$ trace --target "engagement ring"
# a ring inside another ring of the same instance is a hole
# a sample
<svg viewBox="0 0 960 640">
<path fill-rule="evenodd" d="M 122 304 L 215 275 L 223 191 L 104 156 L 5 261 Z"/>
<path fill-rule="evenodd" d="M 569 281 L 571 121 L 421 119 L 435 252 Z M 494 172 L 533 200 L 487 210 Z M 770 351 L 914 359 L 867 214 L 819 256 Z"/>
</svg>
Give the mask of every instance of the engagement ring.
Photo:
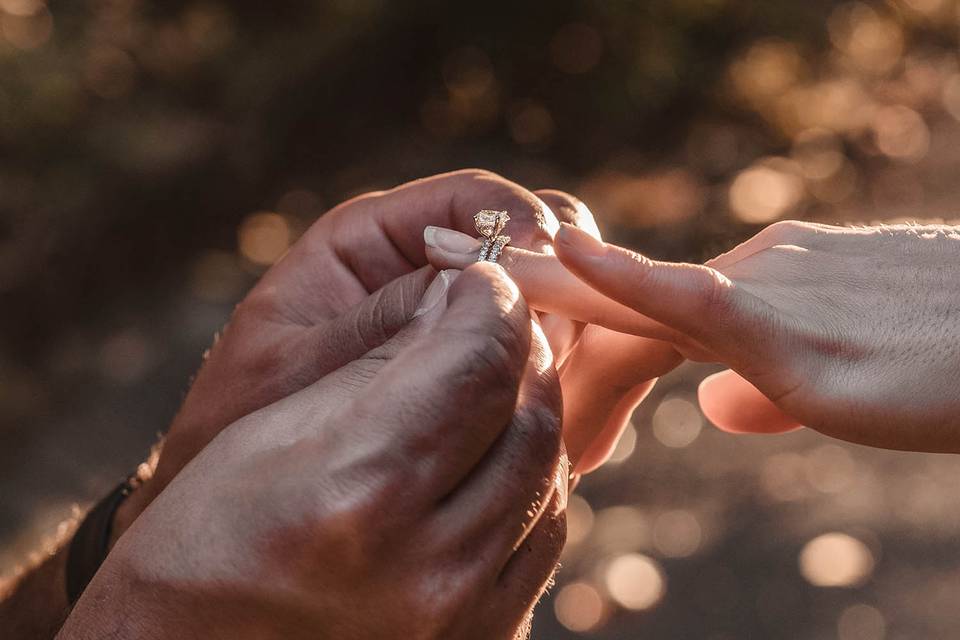
<svg viewBox="0 0 960 640">
<path fill-rule="evenodd" d="M 482 244 L 477 261 L 497 262 L 505 246 L 510 242 L 511 238 L 501 234 L 510 218 L 506 211 L 482 210 L 474 216 L 476 229 L 483 238 Z"/>
</svg>

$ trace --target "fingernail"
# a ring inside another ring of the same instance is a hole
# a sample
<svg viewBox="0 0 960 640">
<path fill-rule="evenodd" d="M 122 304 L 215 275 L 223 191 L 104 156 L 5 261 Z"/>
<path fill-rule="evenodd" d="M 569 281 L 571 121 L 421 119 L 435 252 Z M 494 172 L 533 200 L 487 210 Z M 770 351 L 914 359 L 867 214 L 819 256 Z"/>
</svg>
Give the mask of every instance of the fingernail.
<svg viewBox="0 0 960 640">
<path fill-rule="evenodd" d="M 424 294 L 418 307 L 414 313 L 412 318 L 417 318 L 427 313 L 438 305 L 445 297 L 452 283 L 460 272 L 459 270 L 450 269 L 439 272 Z"/>
<path fill-rule="evenodd" d="M 560 231 L 557 233 L 555 242 L 564 246 L 565 249 L 580 253 L 589 257 L 601 257 L 606 254 L 607 248 L 605 244 L 586 232 L 572 225 L 562 222 Z"/>
<path fill-rule="evenodd" d="M 427 246 L 439 249 L 453 253 L 466 254 L 479 250 L 481 245 L 480 241 L 473 237 L 463 233 L 449 229 L 433 226 L 427 226 L 424 230 L 424 240 Z"/>
</svg>

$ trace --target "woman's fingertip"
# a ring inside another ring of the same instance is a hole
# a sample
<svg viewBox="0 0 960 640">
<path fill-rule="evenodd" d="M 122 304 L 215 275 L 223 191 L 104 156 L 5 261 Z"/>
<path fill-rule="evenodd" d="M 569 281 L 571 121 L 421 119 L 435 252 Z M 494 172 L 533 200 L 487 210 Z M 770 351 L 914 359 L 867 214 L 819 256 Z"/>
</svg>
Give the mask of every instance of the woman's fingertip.
<svg viewBox="0 0 960 640">
<path fill-rule="evenodd" d="M 607 252 L 607 246 L 592 235 L 568 223 L 561 223 L 561 227 L 556 236 L 555 241 L 555 245 L 562 251 L 567 251 L 591 258 L 596 258 L 605 256 Z"/>
<path fill-rule="evenodd" d="M 702 381 L 698 389 L 698 399 L 702 412 L 709 422 L 722 431 L 734 434 L 777 434 L 791 431 L 801 428 L 800 424 L 781 410 L 753 386 L 733 371 L 725 370 L 709 376 Z"/>
</svg>

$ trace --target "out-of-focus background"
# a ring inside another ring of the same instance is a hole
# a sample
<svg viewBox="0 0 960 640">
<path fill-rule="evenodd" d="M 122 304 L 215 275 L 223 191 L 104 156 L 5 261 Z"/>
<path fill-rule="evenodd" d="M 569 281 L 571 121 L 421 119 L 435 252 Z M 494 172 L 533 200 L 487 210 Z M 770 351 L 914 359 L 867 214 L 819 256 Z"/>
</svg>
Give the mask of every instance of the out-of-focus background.
<svg viewBox="0 0 960 640">
<path fill-rule="evenodd" d="M 10 574 L 73 507 L 98 497 L 138 463 L 175 410 L 205 347 L 258 275 L 325 209 L 354 194 L 454 168 L 484 166 L 532 187 L 558 187 L 578 194 L 592 207 L 608 237 L 662 258 L 702 260 L 782 217 L 829 222 L 951 217 L 960 202 L 960 11 L 957 0 L 898 0 L 885 3 L 705 0 L 474 2 L 355 0 L 195 1 L 95 0 L 47 5 L 44 0 L 0 0 L 0 573 Z M 873 451 L 802 432 L 780 437 L 731 437 L 706 426 L 695 404 L 695 385 L 710 368 L 687 366 L 665 379 L 637 415 L 613 462 L 584 481 L 570 511 L 570 542 L 556 586 L 536 617 L 535 639 L 597 638 L 918 640 L 960 637 L 960 459 Z"/>
</svg>

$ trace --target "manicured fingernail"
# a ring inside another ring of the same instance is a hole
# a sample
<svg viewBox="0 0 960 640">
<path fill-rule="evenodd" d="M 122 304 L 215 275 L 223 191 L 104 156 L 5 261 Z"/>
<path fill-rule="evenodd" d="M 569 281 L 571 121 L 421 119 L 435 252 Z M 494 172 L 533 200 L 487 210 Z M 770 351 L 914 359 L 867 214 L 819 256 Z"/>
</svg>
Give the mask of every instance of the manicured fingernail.
<svg viewBox="0 0 960 640">
<path fill-rule="evenodd" d="M 433 226 L 427 226 L 424 230 L 424 240 L 427 246 L 458 254 L 468 254 L 477 251 L 481 245 L 480 241 L 473 237 L 463 233 L 454 230 Z"/>
<path fill-rule="evenodd" d="M 565 249 L 579 253 L 589 257 L 601 257 L 606 254 L 607 248 L 605 244 L 586 232 L 572 225 L 562 222 L 560 231 L 557 233 L 555 242 L 560 245 L 563 245 Z"/>
<path fill-rule="evenodd" d="M 425 292 L 417 309 L 413 315 L 413 319 L 426 314 L 438 305 L 441 301 L 445 299 L 446 294 L 453 282 L 459 274 L 460 270 L 448 269 L 439 272 Z"/>
</svg>

